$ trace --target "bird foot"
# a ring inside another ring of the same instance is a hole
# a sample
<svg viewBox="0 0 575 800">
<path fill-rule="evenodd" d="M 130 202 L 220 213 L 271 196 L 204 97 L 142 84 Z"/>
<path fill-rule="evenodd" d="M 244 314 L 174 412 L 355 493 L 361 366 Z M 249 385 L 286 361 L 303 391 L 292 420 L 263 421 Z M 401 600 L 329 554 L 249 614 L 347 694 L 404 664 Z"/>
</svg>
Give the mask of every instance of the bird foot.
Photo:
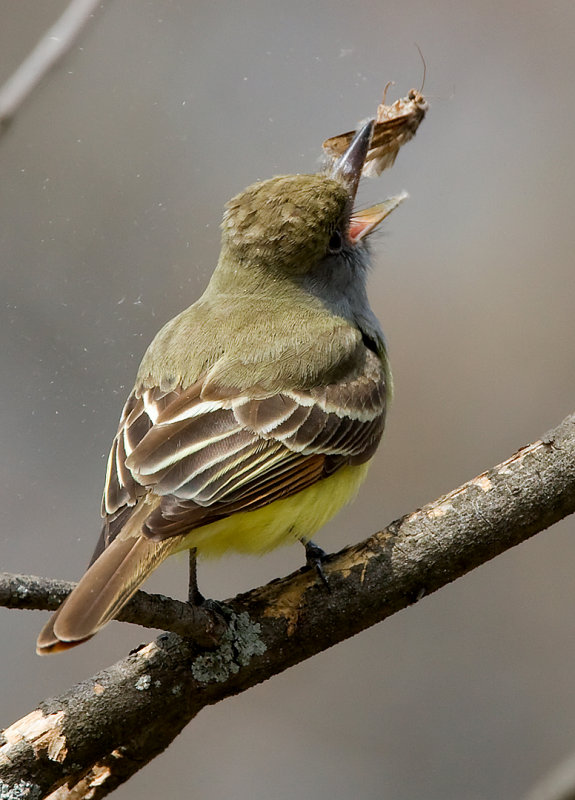
<svg viewBox="0 0 575 800">
<path fill-rule="evenodd" d="M 310 568 L 314 568 L 320 579 L 329 592 L 330 590 L 331 592 L 328 580 L 323 569 L 323 563 L 326 559 L 327 555 L 323 549 L 310 540 L 305 542 L 304 542 L 306 557 L 306 565 Z"/>
</svg>

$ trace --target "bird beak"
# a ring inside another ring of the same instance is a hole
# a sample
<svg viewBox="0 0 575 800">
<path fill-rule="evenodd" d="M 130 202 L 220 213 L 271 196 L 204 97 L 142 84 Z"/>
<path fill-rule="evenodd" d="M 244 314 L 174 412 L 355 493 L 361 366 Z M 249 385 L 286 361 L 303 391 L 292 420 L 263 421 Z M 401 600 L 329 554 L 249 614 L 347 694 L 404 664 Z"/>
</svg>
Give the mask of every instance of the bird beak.
<svg viewBox="0 0 575 800">
<path fill-rule="evenodd" d="M 347 149 L 334 164 L 330 172 L 330 177 L 343 182 L 348 191 L 351 205 L 354 202 L 366 158 L 369 151 L 375 122 L 372 118 L 356 133 Z M 362 211 L 353 211 L 350 217 L 348 236 L 351 243 L 355 244 L 372 232 L 396 207 L 409 196 L 405 191 L 400 194 L 390 198 L 383 202 Z"/>
<path fill-rule="evenodd" d="M 402 192 L 401 194 L 389 198 L 383 202 L 366 209 L 354 211 L 350 218 L 348 233 L 348 237 L 351 243 L 355 244 L 372 232 L 389 214 L 409 196 L 407 192 Z"/>
<path fill-rule="evenodd" d="M 343 182 L 347 189 L 349 194 L 351 203 L 353 203 L 358 187 L 364 164 L 370 145 L 375 121 L 371 119 L 357 132 L 347 149 L 339 159 L 334 164 L 330 172 L 330 177 Z"/>
</svg>

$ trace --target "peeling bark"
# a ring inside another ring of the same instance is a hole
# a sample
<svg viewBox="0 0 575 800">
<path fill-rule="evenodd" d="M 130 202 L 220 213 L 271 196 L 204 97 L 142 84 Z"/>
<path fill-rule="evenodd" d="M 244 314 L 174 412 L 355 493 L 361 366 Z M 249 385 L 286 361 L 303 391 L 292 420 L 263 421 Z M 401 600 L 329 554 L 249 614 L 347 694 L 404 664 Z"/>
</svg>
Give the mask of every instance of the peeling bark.
<svg viewBox="0 0 575 800">
<path fill-rule="evenodd" d="M 323 566 L 331 589 L 327 592 L 313 570 L 305 569 L 228 601 L 221 610 L 228 624 L 216 647 L 208 647 L 170 632 L 56 698 L 42 702 L 37 710 L 0 733 L 0 797 L 55 798 L 102 798 L 166 748 L 179 732 L 201 709 L 247 689 L 395 613 L 575 511 L 575 416 L 571 416 L 540 440 L 518 451 L 511 458 L 358 544 L 329 557 Z"/>
</svg>

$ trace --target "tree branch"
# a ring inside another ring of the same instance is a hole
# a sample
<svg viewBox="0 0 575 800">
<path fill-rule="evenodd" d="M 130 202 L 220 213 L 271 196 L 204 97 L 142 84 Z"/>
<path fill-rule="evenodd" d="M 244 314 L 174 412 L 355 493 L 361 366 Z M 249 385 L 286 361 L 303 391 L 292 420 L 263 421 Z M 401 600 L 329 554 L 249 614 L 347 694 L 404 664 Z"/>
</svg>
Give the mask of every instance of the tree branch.
<svg viewBox="0 0 575 800">
<path fill-rule="evenodd" d="M 187 603 L 160 595 L 138 591 L 114 619 L 121 621 L 128 622 L 148 628 L 160 629 L 193 638 L 199 643 L 207 647 L 216 645 L 226 631 L 226 624 L 215 608 L 208 606 L 194 607 Z M 36 576 L 5 573 L 0 573 L 0 606 L 14 609 L 41 610 L 56 610 L 76 585 L 74 582 L 50 579 Z"/>
<path fill-rule="evenodd" d="M 327 593 L 312 571 L 305 569 L 227 602 L 228 628 L 217 648 L 210 650 L 174 634 L 163 634 L 154 642 L 76 686 L 58 698 L 44 701 L 38 709 L 5 730 L 0 742 L 0 796 L 42 798 L 61 787 L 51 798 L 102 798 L 162 751 L 201 709 L 247 689 L 395 613 L 575 511 L 575 414 L 538 441 L 522 449 L 503 463 L 358 544 L 329 557 L 324 566 L 331 590 Z"/>
<path fill-rule="evenodd" d="M 85 25 L 94 13 L 101 0 L 73 0 L 51 28 L 47 31 L 27 57 L 0 89 L 0 133 L 4 130 L 21 106 L 38 84 L 69 50 Z"/>
</svg>

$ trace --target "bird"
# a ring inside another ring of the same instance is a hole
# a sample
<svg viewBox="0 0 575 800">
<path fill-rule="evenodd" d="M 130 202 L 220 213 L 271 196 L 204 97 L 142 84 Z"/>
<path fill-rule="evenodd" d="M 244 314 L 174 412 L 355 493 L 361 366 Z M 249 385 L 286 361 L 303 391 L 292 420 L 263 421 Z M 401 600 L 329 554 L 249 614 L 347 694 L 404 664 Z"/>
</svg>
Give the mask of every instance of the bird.
<svg viewBox="0 0 575 800">
<path fill-rule="evenodd" d="M 312 543 L 312 536 L 357 493 L 381 438 L 393 387 L 384 334 L 368 302 L 366 285 L 370 262 L 369 236 L 404 196 L 361 210 L 353 207 L 375 124 L 371 119 L 358 131 L 342 156 L 316 173 L 283 175 L 254 183 L 227 203 L 223 217 L 220 257 L 203 296 L 161 328 L 143 357 L 134 387 L 125 404 L 109 456 L 102 504 L 103 528 L 88 570 L 40 632 L 36 648 L 39 655 L 65 650 L 91 638 L 119 612 L 151 572 L 170 555 L 189 548 L 200 557 L 217 557 L 229 552 L 260 554 L 296 540 L 305 544 L 309 563 L 317 563 L 322 551 Z"/>
</svg>

